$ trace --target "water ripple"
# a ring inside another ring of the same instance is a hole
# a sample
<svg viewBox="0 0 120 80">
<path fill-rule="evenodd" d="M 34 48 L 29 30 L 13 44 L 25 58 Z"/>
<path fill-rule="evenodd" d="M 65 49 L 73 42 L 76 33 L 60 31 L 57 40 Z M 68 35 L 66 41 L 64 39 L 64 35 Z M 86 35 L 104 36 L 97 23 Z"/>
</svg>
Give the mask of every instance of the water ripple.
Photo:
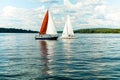
<svg viewBox="0 0 120 80">
<path fill-rule="evenodd" d="M 120 39 L 120 35 L 116 34 L 77 34 L 75 35 L 79 38 L 78 39 L 68 40 L 63 40 L 59 39 L 56 41 L 36 41 L 34 38 L 35 34 L 6 34 L 2 33 L 4 34 L 0 34 L 0 80 L 119 80 L 120 78 L 120 50 L 120 42 L 119 44 Z"/>
</svg>

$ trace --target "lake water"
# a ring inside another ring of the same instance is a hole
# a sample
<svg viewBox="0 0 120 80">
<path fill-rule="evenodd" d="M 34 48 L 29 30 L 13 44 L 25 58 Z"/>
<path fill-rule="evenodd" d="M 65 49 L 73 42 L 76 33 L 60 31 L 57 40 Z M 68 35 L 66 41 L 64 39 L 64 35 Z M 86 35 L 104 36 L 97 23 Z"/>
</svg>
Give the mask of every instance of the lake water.
<svg viewBox="0 0 120 80">
<path fill-rule="evenodd" d="M 109 80 L 120 79 L 120 34 L 77 34 L 75 35 L 79 38 L 78 39 L 68 40 L 63 40 L 59 39 L 55 41 L 43 41 L 35 40 L 34 38 L 36 34 L 18 34 L 10 33 L 12 34 L 5 33 L 1 33 L 0 36 L 0 80 L 81 80 L 79 79 L 88 80 L 99 80 L 97 79 L 104 80 L 102 79 Z"/>
</svg>

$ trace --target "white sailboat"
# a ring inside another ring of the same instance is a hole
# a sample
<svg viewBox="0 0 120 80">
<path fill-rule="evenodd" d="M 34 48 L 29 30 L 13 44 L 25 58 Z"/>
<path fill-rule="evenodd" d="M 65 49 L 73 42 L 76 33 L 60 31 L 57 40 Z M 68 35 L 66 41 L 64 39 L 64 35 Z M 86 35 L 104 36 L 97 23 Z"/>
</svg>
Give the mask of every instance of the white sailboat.
<svg viewBox="0 0 120 80">
<path fill-rule="evenodd" d="M 62 36 L 61 38 L 64 39 L 75 39 L 73 30 L 72 25 L 70 20 L 70 16 L 68 14 L 67 18 L 67 22 L 66 20 L 65 26 L 63 31 Z"/>
<path fill-rule="evenodd" d="M 35 39 L 44 40 L 57 40 L 58 37 L 56 27 L 55 27 L 50 11 L 49 13 L 48 9 L 45 15 L 44 19 L 42 23 L 42 25 L 40 29 L 39 34 L 35 36 Z"/>
</svg>

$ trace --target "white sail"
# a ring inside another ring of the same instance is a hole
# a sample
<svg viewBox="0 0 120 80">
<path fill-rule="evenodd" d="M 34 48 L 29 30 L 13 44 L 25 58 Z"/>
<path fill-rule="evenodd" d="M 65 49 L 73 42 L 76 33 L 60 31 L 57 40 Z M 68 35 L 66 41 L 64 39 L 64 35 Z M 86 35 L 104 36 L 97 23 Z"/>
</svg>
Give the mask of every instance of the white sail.
<svg viewBox="0 0 120 80">
<path fill-rule="evenodd" d="M 68 14 L 67 19 L 67 21 L 66 21 L 64 29 L 62 35 L 62 37 L 67 38 L 68 36 L 68 38 L 72 36 L 74 36 L 74 31 L 73 33 L 72 25 L 70 20 L 70 16 Z"/>
<path fill-rule="evenodd" d="M 64 30 L 63 29 L 62 37 L 68 37 L 68 32 L 67 27 L 67 23 L 65 23 Z"/>
<path fill-rule="evenodd" d="M 67 19 L 67 25 L 68 29 L 67 27 L 68 31 L 68 35 L 74 35 L 71 22 L 70 20 L 70 16 L 68 14 Z"/>
<path fill-rule="evenodd" d="M 49 16 L 48 14 L 49 18 L 48 16 L 48 22 L 46 34 L 57 34 L 57 31 L 53 21 L 52 15 L 51 14 L 49 10 Z"/>
</svg>

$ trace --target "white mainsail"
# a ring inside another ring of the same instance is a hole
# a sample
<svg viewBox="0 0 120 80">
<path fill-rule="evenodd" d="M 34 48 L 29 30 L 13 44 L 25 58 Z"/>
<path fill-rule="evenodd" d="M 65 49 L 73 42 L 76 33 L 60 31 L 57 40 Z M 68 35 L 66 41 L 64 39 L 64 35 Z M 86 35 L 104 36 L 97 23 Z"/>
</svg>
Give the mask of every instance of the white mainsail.
<svg viewBox="0 0 120 80">
<path fill-rule="evenodd" d="M 74 35 L 71 22 L 70 20 L 70 16 L 68 14 L 67 19 L 68 19 L 67 22 L 68 20 L 67 26 L 68 24 L 67 28 L 68 26 L 67 30 L 68 28 L 68 35 Z"/>
<path fill-rule="evenodd" d="M 74 36 L 74 31 L 73 33 L 72 25 L 70 20 L 70 16 L 68 14 L 67 18 L 67 22 L 65 24 L 64 31 L 63 29 L 62 37 L 66 37 L 67 39 L 67 37 Z"/>
<path fill-rule="evenodd" d="M 52 15 L 51 14 L 49 10 L 49 16 L 48 14 L 49 18 L 48 16 L 48 22 L 46 34 L 57 34 L 57 31 L 53 21 Z"/>
</svg>

